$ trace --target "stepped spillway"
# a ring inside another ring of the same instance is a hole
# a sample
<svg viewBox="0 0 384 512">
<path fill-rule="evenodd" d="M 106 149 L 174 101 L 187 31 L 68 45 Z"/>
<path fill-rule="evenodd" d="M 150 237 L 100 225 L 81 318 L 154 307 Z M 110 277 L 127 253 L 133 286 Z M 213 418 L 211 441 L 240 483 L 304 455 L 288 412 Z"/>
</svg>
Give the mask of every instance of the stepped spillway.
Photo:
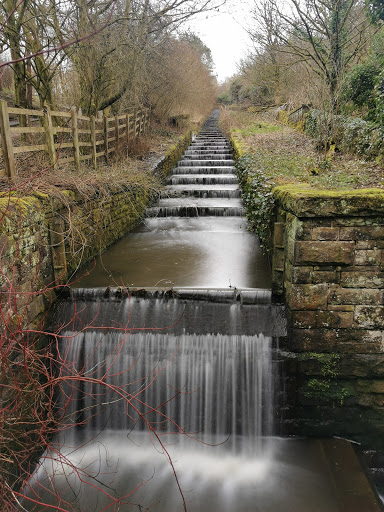
<svg viewBox="0 0 384 512">
<path fill-rule="evenodd" d="M 269 266 L 262 253 L 257 237 L 247 231 L 244 208 L 237 178 L 235 164 L 230 143 L 218 128 L 218 111 L 214 111 L 199 134 L 195 136 L 166 181 L 166 185 L 159 195 L 158 203 L 147 209 L 145 220 L 135 231 L 113 246 L 99 258 L 96 268 L 90 275 L 81 279 L 76 285 L 80 287 L 112 286 L 121 285 L 132 287 L 172 287 L 183 286 L 199 288 L 246 288 L 269 289 L 271 283 Z"/>
<path fill-rule="evenodd" d="M 271 302 L 270 273 L 256 237 L 248 232 L 230 146 L 217 127 L 216 111 L 189 147 L 169 178 L 157 204 L 150 208 L 142 225 L 102 256 L 93 272 L 79 281 L 81 288 L 71 289 L 71 297 L 60 307 L 58 322 L 63 329 L 54 347 L 63 366 L 57 369 L 64 382 L 55 407 L 64 420 L 51 447 L 42 459 L 30 484 L 31 502 L 22 503 L 21 509 L 36 512 L 35 498 L 55 509 L 88 512 L 117 509 L 122 512 L 149 510 L 160 512 L 287 512 L 330 512 L 351 511 L 351 498 L 357 511 L 379 511 L 365 506 L 375 501 L 368 492 L 362 502 L 350 489 L 356 472 L 361 482 L 364 477 L 348 442 L 339 440 L 289 440 L 273 437 L 276 420 L 276 395 L 281 393 L 275 355 L 277 339 L 286 334 L 283 308 Z"/>
</svg>

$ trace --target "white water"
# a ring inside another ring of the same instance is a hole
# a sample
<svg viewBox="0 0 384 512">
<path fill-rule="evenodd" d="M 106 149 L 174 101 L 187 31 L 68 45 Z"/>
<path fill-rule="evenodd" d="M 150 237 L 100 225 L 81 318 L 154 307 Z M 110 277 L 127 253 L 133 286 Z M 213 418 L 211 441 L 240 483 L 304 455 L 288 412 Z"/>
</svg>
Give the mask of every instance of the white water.
<svg viewBox="0 0 384 512">
<path fill-rule="evenodd" d="M 79 372 L 92 379 L 104 379 L 107 383 L 123 386 L 128 399 L 115 402 L 116 396 L 111 390 L 102 388 L 95 391 L 93 382 L 85 383 L 77 388 L 68 412 L 78 420 L 77 409 L 87 409 L 82 421 L 92 412 L 88 425 L 98 432 L 107 427 L 119 430 L 127 429 L 146 430 L 140 415 L 145 414 L 145 420 L 152 422 L 157 430 L 158 421 L 162 422 L 161 431 L 178 431 L 175 423 L 187 433 L 192 433 L 201 440 L 214 444 L 232 436 L 232 448 L 238 453 L 235 440 L 236 435 L 246 436 L 254 450 L 258 449 L 261 436 L 272 434 L 272 406 L 273 402 L 272 379 L 271 339 L 263 336 L 195 335 L 184 335 L 177 336 L 166 334 L 139 333 L 122 336 L 114 333 L 100 334 L 96 332 L 78 334 L 71 342 L 71 348 L 67 357 L 68 361 L 73 361 Z M 99 407 L 98 414 L 94 415 L 94 403 L 107 404 Z M 150 411 L 156 408 L 156 414 Z"/>
<path fill-rule="evenodd" d="M 66 464 L 59 463 L 48 456 L 36 475 L 36 480 L 30 494 L 38 491 L 45 503 L 55 505 L 59 502 L 49 491 L 54 487 L 67 502 L 64 509 L 76 512 L 99 512 L 106 510 L 125 512 L 131 511 L 180 512 L 184 510 L 183 497 L 189 512 L 340 512 L 326 468 L 321 462 L 322 453 L 315 442 L 283 439 L 269 439 L 268 450 L 262 455 L 249 457 L 245 454 L 236 454 L 225 445 L 216 447 L 203 447 L 180 437 L 162 439 L 173 462 L 180 486 L 178 490 L 174 473 L 163 450 L 157 442 L 144 433 L 134 433 L 127 436 L 127 432 L 106 430 L 95 439 L 90 439 L 92 432 L 88 431 L 88 445 L 84 446 L 87 437 L 79 434 L 74 441 L 68 434 L 61 449 L 62 457 L 66 457 Z M 28 510 L 41 511 L 49 509 L 36 507 Z M 120 498 L 119 505 L 112 505 L 115 498 Z M 244 440 L 245 446 L 249 445 L 248 440 Z"/>
<path fill-rule="evenodd" d="M 262 336 L 198 335 L 174 335 L 146 333 L 122 336 L 111 333 L 89 332 L 73 336 L 67 332 L 68 340 L 62 343 L 60 355 L 67 353 L 67 363 L 88 378 L 103 378 L 109 384 L 118 383 L 134 400 L 126 401 L 98 386 L 74 382 L 64 390 L 74 396 L 67 411 L 69 422 L 86 421 L 84 426 L 62 431 L 45 457 L 30 483 L 29 496 L 38 496 L 44 503 L 63 507 L 67 511 L 100 512 L 104 510 L 172 512 L 183 511 L 200 512 L 336 512 L 337 508 L 326 476 L 311 461 L 322 458 L 315 443 L 282 440 L 263 437 L 271 433 L 273 401 L 271 339 Z M 45 507 L 31 507 L 26 500 L 23 505 L 27 510 L 44 511 Z M 152 427 L 152 432 L 133 409 L 137 408 Z M 176 422 L 189 436 L 175 432 L 180 431 L 166 416 Z M 109 404 L 97 407 L 97 415 L 94 406 L 98 403 Z M 183 394 L 169 400 L 181 390 Z M 173 469 L 176 473 L 180 486 L 179 490 Z"/>
</svg>

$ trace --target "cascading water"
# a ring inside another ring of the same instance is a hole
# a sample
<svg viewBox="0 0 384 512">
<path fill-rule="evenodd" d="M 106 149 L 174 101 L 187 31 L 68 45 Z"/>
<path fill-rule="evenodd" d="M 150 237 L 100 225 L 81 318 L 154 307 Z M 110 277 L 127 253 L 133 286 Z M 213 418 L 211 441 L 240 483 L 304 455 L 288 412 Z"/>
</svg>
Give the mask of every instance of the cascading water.
<svg viewBox="0 0 384 512">
<path fill-rule="evenodd" d="M 93 331 L 80 334 L 73 340 L 67 358 L 92 369 L 92 382 L 85 381 L 71 401 L 68 413 L 77 423 L 80 419 L 97 433 L 107 428 L 127 432 L 131 430 L 146 431 L 146 421 L 154 425 L 161 421 L 161 432 L 179 432 L 177 425 L 190 435 L 206 443 L 215 445 L 227 442 L 236 453 L 242 453 L 237 447 L 237 437 L 247 437 L 247 449 L 259 453 L 262 434 L 272 434 L 272 400 L 271 339 L 262 335 L 256 336 L 201 335 L 131 334 L 128 340 L 114 333 L 103 335 L 100 343 L 100 335 Z M 132 403 L 132 410 L 126 415 L 126 405 L 123 400 L 117 401 L 115 392 L 109 388 L 95 393 L 93 381 L 104 378 L 107 366 L 109 375 L 108 383 L 125 387 L 129 394 L 136 397 Z M 68 338 L 74 333 L 63 333 Z M 98 405 L 96 415 L 93 409 Z"/>
<path fill-rule="evenodd" d="M 78 289 L 73 292 L 72 299 L 61 306 L 58 314 L 61 322 L 72 325 L 73 330 L 62 333 L 58 357 L 66 361 L 67 373 L 73 376 L 64 386 L 58 410 L 66 412 L 66 419 L 50 451 L 46 453 L 30 485 L 29 494 L 52 506 L 58 506 L 57 493 L 70 511 L 100 512 L 119 499 L 113 510 L 132 511 L 178 512 L 186 509 L 190 512 L 308 512 L 308 502 L 313 512 L 335 512 L 339 510 L 333 494 L 329 492 L 330 481 L 311 461 L 321 457 L 321 447 L 314 444 L 272 438 L 274 417 L 273 400 L 276 383 L 273 356 L 273 341 L 285 332 L 282 309 L 270 303 L 270 292 L 259 290 L 202 290 L 178 289 L 171 292 L 139 291 L 132 296 L 120 289 Z M 45 507 L 31 507 L 26 503 L 27 510 L 44 511 Z"/>
<path fill-rule="evenodd" d="M 31 493 L 39 491 L 41 500 L 57 505 L 51 487 L 52 481 L 65 501 L 72 502 L 73 510 L 101 510 L 112 501 L 104 494 L 94 497 L 95 490 L 77 482 L 73 467 L 81 468 L 83 479 L 91 484 L 96 477 L 97 486 L 110 485 L 121 497 L 146 481 L 142 490 L 134 494 L 133 500 L 144 510 L 148 507 L 159 512 L 183 510 L 183 495 L 190 511 L 210 510 L 233 511 L 239 496 L 230 473 L 234 471 L 258 470 L 255 477 L 260 478 L 269 461 L 269 448 L 263 437 L 272 434 L 273 408 L 272 337 L 283 332 L 284 328 L 281 312 L 270 304 L 268 292 L 224 290 L 216 291 L 181 289 L 171 293 L 147 292 L 146 297 L 130 296 L 117 290 L 95 290 L 74 290 L 72 300 L 61 306 L 60 320 L 66 324 L 72 320 L 74 330 L 62 332 L 58 358 L 65 361 L 70 374 L 80 377 L 64 384 L 59 410 L 66 410 L 65 430 L 57 436 L 56 445 L 66 461 L 59 464 L 51 461 L 55 459 L 50 452 L 36 474 L 36 483 L 31 485 Z M 182 489 L 181 494 L 164 448 L 175 463 L 175 470 Z M 142 510 L 128 500 L 118 510 Z M 264 325 L 257 318 L 265 317 L 268 310 L 270 319 Z M 103 329 L 106 324 L 116 326 L 117 330 Z M 81 333 L 81 325 L 93 325 Z M 106 386 L 94 384 L 105 381 Z M 114 465 L 119 468 L 115 477 Z M 272 315 L 277 321 L 270 323 Z"/>
<path fill-rule="evenodd" d="M 270 274 L 256 237 L 247 232 L 229 145 L 217 130 L 217 117 L 215 113 L 177 166 L 158 205 L 148 210 L 148 218 L 137 231 L 110 249 L 90 276 L 81 280 L 79 286 L 108 286 L 102 289 L 82 288 L 72 290 L 72 298 L 58 308 L 58 322 L 65 327 L 56 355 L 63 365 L 58 370 L 62 385 L 57 407 L 63 418 L 57 437 L 43 458 L 26 491 L 29 497 L 46 505 L 33 505 L 27 500 L 21 505 L 28 511 L 62 510 L 100 512 L 105 510 L 171 512 L 340 512 L 323 446 L 317 441 L 284 440 L 271 437 L 275 417 L 274 400 L 276 389 L 274 352 L 278 337 L 286 334 L 282 308 L 271 303 Z M 166 284 L 174 287 L 164 292 L 155 287 Z M 146 290 L 127 290 L 132 286 L 146 286 Z M 111 288 L 121 280 L 125 287 Z"/>
</svg>

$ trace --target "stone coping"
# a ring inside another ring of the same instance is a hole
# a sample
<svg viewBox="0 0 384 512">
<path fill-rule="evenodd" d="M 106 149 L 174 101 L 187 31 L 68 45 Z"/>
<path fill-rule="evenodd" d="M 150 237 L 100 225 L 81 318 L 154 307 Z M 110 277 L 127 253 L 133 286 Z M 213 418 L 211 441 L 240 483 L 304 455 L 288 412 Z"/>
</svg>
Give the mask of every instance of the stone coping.
<svg viewBox="0 0 384 512">
<path fill-rule="evenodd" d="M 277 203 L 285 210 L 299 217 L 322 217 L 345 216 L 363 216 L 384 215 L 384 189 L 376 188 L 369 189 L 343 190 L 318 190 L 304 184 L 291 184 L 289 185 L 278 186 L 273 189 L 273 195 Z"/>
</svg>

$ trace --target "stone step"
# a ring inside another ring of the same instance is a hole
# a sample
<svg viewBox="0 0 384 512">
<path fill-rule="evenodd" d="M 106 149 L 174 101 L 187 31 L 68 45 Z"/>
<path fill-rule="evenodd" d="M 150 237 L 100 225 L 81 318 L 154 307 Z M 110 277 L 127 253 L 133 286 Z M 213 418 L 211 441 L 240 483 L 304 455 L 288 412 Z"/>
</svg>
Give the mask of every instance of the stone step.
<svg viewBox="0 0 384 512">
<path fill-rule="evenodd" d="M 238 184 L 237 176 L 233 175 L 213 175 L 203 174 L 199 175 L 193 174 L 187 175 L 177 175 L 169 177 L 166 182 L 169 185 L 187 185 L 185 184 L 194 185 L 221 185 L 221 186 L 233 184 Z"/>
<path fill-rule="evenodd" d="M 197 167 L 202 166 L 217 167 L 223 166 L 223 160 L 195 160 L 185 159 L 178 162 L 178 167 Z M 229 160 L 225 160 L 225 167 L 230 166 L 234 166 L 235 162 L 231 159 L 232 160 L 228 159 Z"/>
<path fill-rule="evenodd" d="M 224 139 L 212 139 L 202 138 L 200 139 L 196 138 L 191 142 L 192 146 L 194 144 L 201 144 L 208 145 L 206 144 L 219 145 L 225 145 L 230 146 L 230 144 L 228 140 L 223 138 Z"/>
<path fill-rule="evenodd" d="M 209 160 L 209 161 L 213 160 L 230 161 L 228 160 L 234 161 L 232 160 L 232 156 L 230 153 L 226 154 L 213 154 L 210 152 L 207 154 L 188 152 L 188 154 L 184 154 L 184 155 L 181 159 L 181 161 L 195 160 Z"/>
<path fill-rule="evenodd" d="M 229 151 L 232 152 L 230 146 L 226 145 L 218 145 L 214 146 L 210 145 L 204 145 L 198 144 L 200 145 L 192 145 L 187 148 L 187 150 L 191 151 L 195 150 L 200 151 L 200 150 L 207 151 L 221 151 L 225 152 Z"/>
<path fill-rule="evenodd" d="M 227 137 L 222 134 L 203 134 L 199 133 L 192 137 L 194 139 L 204 139 L 202 138 L 211 139 L 223 139 L 228 140 Z"/>
<path fill-rule="evenodd" d="M 185 157 L 187 155 L 197 155 L 195 154 L 202 155 L 227 155 L 232 156 L 232 151 L 228 148 L 227 150 L 226 148 L 220 149 L 212 149 L 206 148 L 202 149 L 190 148 L 192 149 L 187 149 L 184 153 Z"/>
<path fill-rule="evenodd" d="M 219 207 L 199 206 L 195 206 L 163 207 L 161 206 L 149 208 L 146 213 L 148 217 L 213 217 L 242 217 L 246 214 L 244 208 L 240 207 Z"/>
<path fill-rule="evenodd" d="M 218 185 L 214 186 L 200 185 L 178 185 L 174 186 L 168 186 L 161 193 L 161 198 L 181 198 L 185 197 L 206 198 L 210 198 L 214 199 L 219 198 L 231 198 L 233 199 L 241 197 L 241 191 L 237 185 Z"/>
<path fill-rule="evenodd" d="M 194 144 L 199 144 L 199 143 L 216 145 L 219 144 L 225 144 L 229 145 L 229 143 L 227 139 L 221 138 L 209 138 L 203 137 L 205 138 L 197 138 L 191 143 Z"/>
<path fill-rule="evenodd" d="M 170 198 L 165 199 L 160 199 L 158 205 L 159 207 L 166 206 L 170 207 L 181 206 L 194 206 L 217 207 L 232 207 L 242 207 L 243 203 L 241 199 L 236 199 L 232 200 L 226 199 L 219 199 L 221 198 L 211 200 L 209 199 L 198 198 L 186 199 Z"/>
<path fill-rule="evenodd" d="M 173 172 L 174 175 L 185 174 L 227 174 L 234 175 L 236 174 L 236 170 L 234 166 L 202 166 L 198 167 L 190 166 L 181 166 L 174 169 Z"/>
</svg>

